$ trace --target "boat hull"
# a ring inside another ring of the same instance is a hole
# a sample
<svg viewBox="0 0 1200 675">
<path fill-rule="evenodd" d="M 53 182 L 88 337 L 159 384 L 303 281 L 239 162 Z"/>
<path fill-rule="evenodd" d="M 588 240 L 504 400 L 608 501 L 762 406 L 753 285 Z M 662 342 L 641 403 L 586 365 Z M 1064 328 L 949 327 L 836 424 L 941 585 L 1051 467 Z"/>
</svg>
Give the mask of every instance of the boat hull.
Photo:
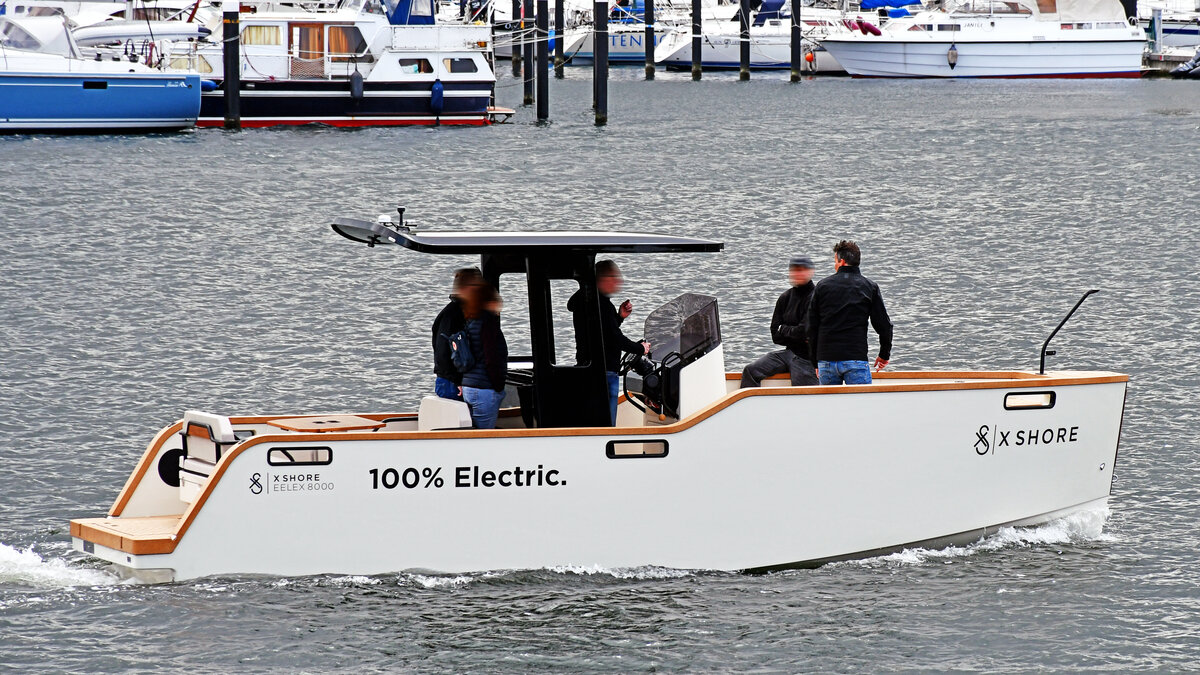
<svg viewBox="0 0 1200 675">
<path fill-rule="evenodd" d="M 922 40 L 906 41 L 837 36 L 827 38 L 821 43 L 851 75 L 858 77 L 886 77 L 1025 78 L 1029 77 L 1084 78 L 1141 77 L 1142 58 L 1145 42 L 1140 39 L 1093 41 L 936 41 Z M 957 63 L 953 69 L 949 64 L 948 53 L 952 45 L 957 51 Z"/>
<path fill-rule="evenodd" d="M 297 575 L 325 573 L 375 574 L 410 569 L 450 572 L 571 566 L 614 568 L 649 565 L 688 569 L 767 570 L 872 555 L 918 544 L 965 541 L 1005 525 L 1031 525 L 1105 503 L 1111 490 L 1127 377 L 1103 372 L 1081 376 L 955 380 L 955 373 L 917 380 L 880 380 L 869 386 L 737 390 L 678 424 L 607 429 L 534 429 L 293 434 L 273 433 L 265 418 L 232 418 L 234 428 L 257 431 L 226 454 L 195 501 L 185 505 L 154 469 L 177 444 L 179 423 L 160 432 L 107 518 L 72 521 L 74 548 L 115 563 L 135 574 L 175 579 L 230 573 Z M 330 462 L 320 466 L 278 466 L 281 449 L 329 448 Z M 1013 410 L 1007 403 L 1023 393 L 1050 400 L 1048 406 Z M 625 455 L 616 449 L 646 440 L 660 453 Z M 157 517 L 160 534 L 142 536 Z"/>
<path fill-rule="evenodd" d="M 259 127 L 283 125 L 324 124 L 334 126 L 374 126 L 451 124 L 482 125 L 489 121 L 488 109 L 491 98 L 491 82 L 444 82 L 443 108 L 437 113 L 432 108 L 431 83 L 365 83 L 362 99 L 352 98 L 348 81 L 284 81 L 271 82 L 242 82 L 239 102 L 242 127 Z M 224 125 L 225 106 L 224 92 L 219 89 L 204 93 L 198 125 L 204 127 Z"/>
<path fill-rule="evenodd" d="M 200 109 L 200 77 L 193 74 L 138 73 L 118 74 L 97 72 L 57 73 L 47 72 L 0 72 L 0 131 L 11 132 L 38 131 L 88 131 L 175 130 L 194 126 Z"/>
</svg>

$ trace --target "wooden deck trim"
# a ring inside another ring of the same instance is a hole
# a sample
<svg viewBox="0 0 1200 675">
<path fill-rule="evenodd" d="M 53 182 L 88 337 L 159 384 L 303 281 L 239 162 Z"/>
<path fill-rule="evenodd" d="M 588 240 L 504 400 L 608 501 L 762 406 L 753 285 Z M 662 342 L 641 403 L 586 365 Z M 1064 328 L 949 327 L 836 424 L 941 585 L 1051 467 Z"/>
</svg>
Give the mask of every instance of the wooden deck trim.
<svg viewBox="0 0 1200 675">
<path fill-rule="evenodd" d="M 174 552 L 176 534 L 136 535 L 118 532 L 108 526 L 110 522 L 103 518 L 92 518 L 88 519 L 78 519 L 70 521 L 70 535 L 111 549 L 137 555 L 164 554 Z"/>
<path fill-rule="evenodd" d="M 943 382 L 914 384 L 860 385 L 748 388 L 734 391 L 688 418 L 673 424 L 653 427 L 654 436 L 675 434 L 690 428 L 743 399 L 755 396 L 799 396 L 830 394 L 843 395 L 901 392 L 1021 388 L 1116 383 L 1128 382 L 1128 375 L 1106 372 L 1078 375 L 1053 376 L 1023 373 L 953 372 L 900 372 L 888 374 L 895 379 L 974 379 L 974 382 Z M 156 553 L 171 553 L 182 538 L 233 460 L 249 448 L 266 443 L 329 443 L 333 441 L 368 440 L 399 440 L 527 437 L 631 436 L 646 435 L 646 427 L 582 427 L 563 429 L 513 429 L 436 431 L 288 433 L 256 435 L 238 444 L 222 457 L 202 491 L 184 513 L 173 537 L 143 538 L 127 545 L 122 537 L 119 544 L 151 549 Z M 231 418 L 231 424 L 265 424 L 268 420 L 294 416 L 264 416 Z M 161 446 L 161 439 L 169 429 L 179 430 L 179 422 L 161 431 L 155 440 Z M 90 526 L 87 533 L 112 537 L 107 532 Z M 72 521 L 72 536 L 76 536 L 76 521 Z M 79 536 L 106 546 L 101 541 Z M 144 475 L 146 466 L 138 468 Z M 362 414 L 372 419 L 375 414 Z M 736 374 L 726 374 L 727 380 Z"/>
</svg>

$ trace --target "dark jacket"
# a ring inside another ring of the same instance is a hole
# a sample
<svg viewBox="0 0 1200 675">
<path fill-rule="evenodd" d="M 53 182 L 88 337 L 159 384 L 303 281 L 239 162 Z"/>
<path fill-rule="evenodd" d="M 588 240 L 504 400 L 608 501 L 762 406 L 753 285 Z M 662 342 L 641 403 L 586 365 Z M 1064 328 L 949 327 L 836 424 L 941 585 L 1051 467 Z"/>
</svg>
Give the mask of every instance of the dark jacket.
<svg viewBox="0 0 1200 675">
<path fill-rule="evenodd" d="M 499 317 L 495 314 L 485 310 L 474 319 L 466 321 L 465 325 L 475 362 L 472 368 L 462 375 L 462 386 L 499 391 L 504 389 L 506 380 L 508 360 L 508 350 L 506 341 L 501 330 Z"/>
<path fill-rule="evenodd" d="M 432 342 L 434 354 L 434 372 L 438 376 L 451 381 L 458 385 L 462 384 L 462 375 L 455 367 L 452 361 L 450 343 L 447 337 L 463 329 L 465 322 L 460 301 L 454 298 L 437 315 L 432 328 Z"/>
<path fill-rule="evenodd" d="M 794 286 L 781 294 L 776 304 L 771 323 L 771 331 L 773 342 L 790 350 L 800 358 L 810 359 L 810 351 L 806 323 L 808 304 L 816 284 L 810 281 L 802 285 Z"/>
<path fill-rule="evenodd" d="M 641 343 L 629 339 L 621 332 L 620 327 L 624 319 L 619 315 L 611 299 L 603 294 L 599 294 L 599 305 L 605 365 L 606 372 L 618 372 L 622 351 L 634 354 L 644 354 L 644 349 Z M 573 314 L 575 330 L 578 337 L 586 324 L 580 311 L 585 307 L 581 289 L 571 296 L 566 306 Z M 589 355 L 579 353 L 576 358 L 578 363 L 585 363 Z M 577 343 L 582 346 L 585 342 L 577 338 Z"/>
<path fill-rule="evenodd" d="M 810 300 L 807 322 L 807 331 L 813 361 L 863 361 L 867 360 L 867 320 L 879 335 L 880 347 L 878 358 L 890 360 L 893 335 L 893 329 L 877 284 L 864 277 L 857 266 L 847 266 L 817 284 Z"/>
</svg>

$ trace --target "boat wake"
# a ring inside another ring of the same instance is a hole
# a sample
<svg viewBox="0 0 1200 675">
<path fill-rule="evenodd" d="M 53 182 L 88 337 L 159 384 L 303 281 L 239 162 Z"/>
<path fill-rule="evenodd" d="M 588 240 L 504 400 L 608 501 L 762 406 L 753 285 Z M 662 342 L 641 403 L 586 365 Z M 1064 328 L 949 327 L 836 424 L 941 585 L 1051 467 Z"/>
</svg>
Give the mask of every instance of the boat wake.
<svg viewBox="0 0 1200 675">
<path fill-rule="evenodd" d="M 1103 528 L 1110 513 L 1108 507 L 1079 511 L 1036 527 L 1006 527 L 971 544 L 964 546 L 953 546 L 937 549 L 914 548 L 885 556 L 835 563 L 830 566 L 845 565 L 872 566 L 881 564 L 890 565 L 908 565 L 923 564 L 930 561 L 964 557 L 1011 548 L 1026 548 L 1045 545 L 1116 541 L 1112 535 L 1104 533 Z"/>
<path fill-rule="evenodd" d="M 72 566 L 63 558 L 54 558 L 44 559 L 31 549 L 19 550 L 0 542 L 0 584 L 13 584 L 43 587 L 98 586 L 119 584 L 121 580 L 115 575 L 99 570 Z"/>
</svg>

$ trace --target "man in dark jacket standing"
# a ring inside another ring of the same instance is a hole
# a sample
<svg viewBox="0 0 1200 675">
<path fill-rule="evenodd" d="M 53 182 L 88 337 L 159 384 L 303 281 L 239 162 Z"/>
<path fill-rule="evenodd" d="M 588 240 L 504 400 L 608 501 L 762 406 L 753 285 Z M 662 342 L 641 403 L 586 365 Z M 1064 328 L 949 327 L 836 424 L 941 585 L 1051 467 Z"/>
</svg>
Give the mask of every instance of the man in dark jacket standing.
<svg viewBox="0 0 1200 675">
<path fill-rule="evenodd" d="M 880 349 L 874 364 L 876 371 L 886 367 L 890 358 L 893 336 L 893 329 L 877 284 L 864 277 L 859 270 L 861 257 L 859 247 L 852 241 L 841 241 L 834 247 L 835 274 L 817 283 L 809 305 L 807 328 L 812 356 L 818 367 L 820 384 L 870 384 L 871 371 L 867 363 L 867 321 L 879 335 Z"/>
<path fill-rule="evenodd" d="M 622 352 L 643 355 L 650 352 L 649 341 L 636 342 L 626 337 L 620 329 L 621 324 L 632 312 L 632 303 L 627 300 L 622 303 L 619 309 L 614 305 L 611 298 L 622 290 L 623 277 L 617 265 L 612 260 L 603 260 L 595 263 L 596 285 L 599 296 L 600 319 L 610 407 L 610 423 L 615 426 L 620 384 L 618 373 Z M 577 336 L 587 323 L 579 313 L 584 306 L 581 288 L 568 300 L 567 308 L 574 314 L 574 323 Z M 582 363 L 587 357 L 583 354 L 578 354 L 577 361 Z"/>
<path fill-rule="evenodd" d="M 449 337 L 464 329 L 465 323 L 462 306 L 462 294 L 472 285 L 483 283 L 482 275 L 477 268 L 462 268 L 455 272 L 450 302 L 443 308 L 436 318 L 432 328 L 432 344 L 434 353 L 435 393 L 438 397 L 463 401 L 461 391 L 462 375 L 453 364 Z"/>
<path fill-rule="evenodd" d="M 761 380 L 775 374 L 790 373 L 791 386 L 818 385 L 814 364 L 809 360 L 810 352 L 805 322 L 810 297 L 814 288 L 812 280 L 814 266 L 810 258 L 803 256 L 795 256 L 789 261 L 789 277 L 792 287 L 783 293 L 777 301 L 770 325 L 773 342 L 785 349 L 769 353 L 745 367 L 742 374 L 741 388 L 760 386 Z"/>
</svg>

